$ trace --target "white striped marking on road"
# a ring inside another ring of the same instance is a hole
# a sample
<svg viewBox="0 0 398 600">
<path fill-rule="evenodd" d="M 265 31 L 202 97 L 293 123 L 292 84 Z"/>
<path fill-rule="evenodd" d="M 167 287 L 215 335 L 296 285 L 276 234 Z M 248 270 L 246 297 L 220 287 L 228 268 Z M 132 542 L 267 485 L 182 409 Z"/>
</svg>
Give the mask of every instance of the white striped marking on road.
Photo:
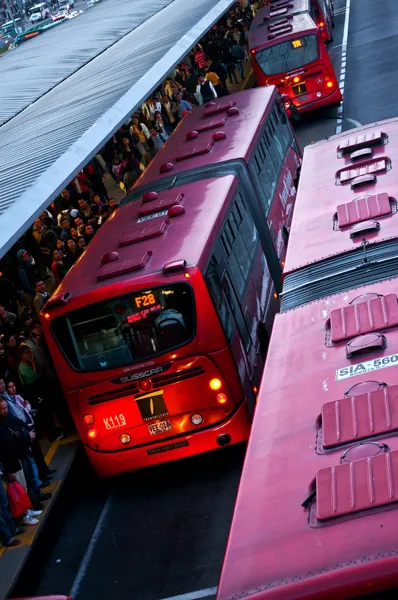
<svg viewBox="0 0 398 600">
<path fill-rule="evenodd" d="M 83 582 L 86 576 L 92 557 L 93 553 L 98 542 L 104 526 L 105 521 L 110 509 L 114 497 L 114 493 L 111 493 L 106 501 L 96 525 L 85 553 L 79 567 L 78 572 L 73 584 L 69 595 L 73 600 L 77 600 Z"/>
<path fill-rule="evenodd" d="M 341 91 L 344 96 L 344 92 L 346 71 L 347 47 L 349 26 L 350 8 L 351 4 L 351 0 L 346 0 L 346 4 L 345 8 L 341 8 L 336 11 L 335 10 L 335 14 L 341 14 L 345 11 L 345 17 L 343 34 L 342 47 L 341 67 L 339 85 Z M 342 131 L 343 116 L 344 104 L 344 97 L 339 107 L 338 111 L 339 117 L 337 121 L 335 133 L 339 135 Z M 354 120 L 346 119 L 352 122 Z"/>
<path fill-rule="evenodd" d="M 198 600 L 207 597 L 216 595 L 217 591 L 217 587 L 208 588 L 196 591 L 187 593 L 166 598 L 161 599 L 163 600 Z"/>
</svg>

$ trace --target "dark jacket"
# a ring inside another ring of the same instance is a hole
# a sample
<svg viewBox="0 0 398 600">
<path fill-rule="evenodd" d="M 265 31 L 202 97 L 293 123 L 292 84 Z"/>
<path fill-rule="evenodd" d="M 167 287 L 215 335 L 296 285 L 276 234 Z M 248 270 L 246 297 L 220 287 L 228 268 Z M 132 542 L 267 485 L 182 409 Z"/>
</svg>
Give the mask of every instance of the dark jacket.
<svg viewBox="0 0 398 600">
<path fill-rule="evenodd" d="M 24 458 L 27 454 L 30 449 L 31 445 L 31 440 L 29 434 L 29 430 L 24 422 L 16 417 L 9 411 L 8 415 L 4 417 L 0 417 L 0 427 L 4 427 L 9 430 L 13 437 L 16 448 L 18 458 Z"/>
<path fill-rule="evenodd" d="M 0 423 L 0 462 L 3 467 L 4 473 L 7 474 L 15 473 L 21 470 L 22 468 L 19 458 L 19 453 L 14 436 L 5 424 Z"/>
</svg>

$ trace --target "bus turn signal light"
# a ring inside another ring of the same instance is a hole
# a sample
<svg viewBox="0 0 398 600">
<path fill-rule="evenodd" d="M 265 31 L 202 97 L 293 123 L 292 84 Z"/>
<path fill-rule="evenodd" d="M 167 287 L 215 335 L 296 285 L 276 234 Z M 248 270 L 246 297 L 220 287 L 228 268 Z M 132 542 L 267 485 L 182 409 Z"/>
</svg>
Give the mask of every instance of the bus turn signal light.
<svg viewBox="0 0 398 600">
<path fill-rule="evenodd" d="M 95 419 L 94 419 L 93 415 L 88 414 L 84 416 L 84 422 L 88 425 L 89 425 L 93 424 Z"/>
<path fill-rule="evenodd" d="M 333 86 L 333 82 L 329 81 L 328 81 L 326 85 L 327 85 L 328 88 L 331 88 Z"/>
<path fill-rule="evenodd" d="M 92 439 L 97 437 L 97 430 L 95 429 L 90 429 L 88 432 L 88 437 L 92 438 Z"/>
<path fill-rule="evenodd" d="M 217 402 L 220 404 L 225 404 L 228 400 L 228 398 L 226 394 L 224 393 L 219 393 L 217 396 Z"/>
<path fill-rule="evenodd" d="M 43 315 L 46 320 L 48 320 L 50 318 L 50 314 L 47 312 L 45 313 L 43 314 L 45 315 Z"/>
<path fill-rule="evenodd" d="M 297 76 L 293 78 L 293 82 L 296 83 L 298 83 L 300 81 L 300 77 Z"/>
<path fill-rule="evenodd" d="M 325 23 L 324 22 L 320 22 L 319 25 L 320 28 L 324 27 Z"/>
<path fill-rule="evenodd" d="M 217 378 L 215 378 L 210 381 L 209 385 L 212 390 L 215 391 L 219 390 L 221 388 L 222 384 L 221 380 Z"/>
</svg>

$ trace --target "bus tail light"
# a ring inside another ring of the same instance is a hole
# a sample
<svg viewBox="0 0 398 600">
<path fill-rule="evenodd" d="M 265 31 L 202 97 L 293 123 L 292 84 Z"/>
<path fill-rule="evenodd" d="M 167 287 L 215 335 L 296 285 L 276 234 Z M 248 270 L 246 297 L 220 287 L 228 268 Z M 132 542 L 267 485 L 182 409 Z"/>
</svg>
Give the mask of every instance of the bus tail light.
<svg viewBox="0 0 398 600">
<path fill-rule="evenodd" d="M 222 386 L 222 384 L 221 380 L 217 378 L 213 378 L 210 382 L 209 385 L 212 390 L 215 391 L 219 390 Z"/>
<path fill-rule="evenodd" d="M 217 396 L 217 402 L 220 404 L 225 404 L 228 400 L 228 398 L 226 394 L 224 393 L 219 393 Z"/>
<path fill-rule="evenodd" d="M 296 76 L 293 78 L 293 82 L 296 83 L 298 83 L 300 81 L 300 77 Z"/>
<path fill-rule="evenodd" d="M 88 414 L 84 416 L 84 419 L 83 419 L 86 424 L 89 425 L 93 424 L 95 420 L 93 415 Z"/>
<path fill-rule="evenodd" d="M 324 22 L 320 22 L 319 24 L 319 28 L 323 28 L 325 24 Z"/>
<path fill-rule="evenodd" d="M 191 422 L 195 425 L 200 425 L 203 421 L 203 417 L 199 414 L 197 413 L 191 416 Z"/>
<path fill-rule="evenodd" d="M 121 434 L 119 439 L 122 444 L 126 444 L 130 443 L 131 439 L 130 435 L 125 433 L 124 433 L 122 434 Z"/>
<path fill-rule="evenodd" d="M 329 88 L 333 87 L 333 83 L 332 81 L 328 81 L 326 85 L 327 85 L 328 89 Z"/>
<path fill-rule="evenodd" d="M 96 429 L 90 429 L 88 432 L 88 437 L 92 439 L 96 438 L 98 434 Z"/>
</svg>

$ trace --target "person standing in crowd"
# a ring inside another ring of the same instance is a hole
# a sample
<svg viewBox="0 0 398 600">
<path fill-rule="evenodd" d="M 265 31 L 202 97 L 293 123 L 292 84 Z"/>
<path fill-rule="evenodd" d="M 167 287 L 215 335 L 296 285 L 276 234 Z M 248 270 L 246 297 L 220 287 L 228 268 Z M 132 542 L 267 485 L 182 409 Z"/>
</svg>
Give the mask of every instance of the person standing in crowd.
<svg viewBox="0 0 398 600">
<path fill-rule="evenodd" d="M 66 273 L 66 270 L 62 258 L 62 254 L 57 250 L 53 250 L 53 261 L 51 266 L 51 270 L 54 276 L 55 281 L 57 286 L 60 284 L 63 278 Z"/>
<path fill-rule="evenodd" d="M 8 499 L 0 476 L 0 541 L 4 547 L 15 547 L 20 545 L 23 542 L 15 537 L 25 532 L 24 528 L 18 528 L 15 524 L 11 516 L 8 505 Z M 0 453 L 0 462 L 2 457 Z"/>
<path fill-rule="evenodd" d="M 77 249 L 79 257 L 85 250 L 86 248 L 86 245 L 84 237 L 79 237 L 77 241 L 77 244 L 78 248 Z"/>
<path fill-rule="evenodd" d="M 78 257 L 77 249 L 75 241 L 73 239 L 69 239 L 67 243 L 68 248 L 64 262 L 65 263 L 65 267 L 69 270 L 73 265 L 77 259 Z"/>
<path fill-rule="evenodd" d="M 191 102 L 196 102 L 194 94 L 195 94 L 198 81 L 198 77 L 193 68 L 191 68 L 190 67 L 188 76 L 185 83 L 186 87 L 186 91 Z"/>
<path fill-rule="evenodd" d="M 62 229 L 60 235 L 60 239 L 65 243 L 66 243 L 69 237 L 70 233 L 71 224 L 69 219 L 67 218 L 63 218 L 61 222 L 61 225 Z M 58 247 L 57 245 L 57 250 L 61 251 Z"/>
<path fill-rule="evenodd" d="M 207 58 L 202 46 L 198 43 L 195 55 L 195 61 L 199 70 L 199 71 L 202 75 L 204 72 L 205 66 L 207 66 Z"/>
<path fill-rule="evenodd" d="M 243 62 L 244 58 L 244 53 L 241 46 L 234 40 L 232 43 L 231 54 L 234 60 L 240 76 L 242 81 L 244 80 Z"/>
<path fill-rule="evenodd" d="M 181 93 L 176 94 L 176 99 L 178 107 L 178 115 L 179 119 L 181 119 L 183 115 L 184 111 L 188 111 L 192 110 L 192 106 L 187 101 L 182 99 L 182 97 Z"/>
<path fill-rule="evenodd" d="M 169 123 L 172 130 L 174 130 L 177 124 L 177 118 L 178 108 L 177 104 L 170 99 L 166 94 L 163 98 L 162 109 L 163 107 L 162 114 L 164 109 L 164 115 Z"/>
<path fill-rule="evenodd" d="M 203 76 L 199 76 L 198 81 L 197 91 L 202 97 L 204 103 L 208 102 L 217 98 L 217 93 L 212 83 L 206 80 Z"/>
<path fill-rule="evenodd" d="M 25 298 L 28 303 L 31 304 L 35 295 L 35 291 L 34 288 L 36 280 L 40 279 L 40 275 L 32 255 L 24 249 L 21 249 L 16 253 L 21 266 L 18 272 L 18 276 L 25 294 Z"/>
<path fill-rule="evenodd" d="M 220 97 L 224 95 L 224 89 L 220 79 L 219 78 L 217 74 L 212 68 L 207 66 L 205 69 L 205 73 L 206 73 L 205 77 L 206 81 L 210 81 L 212 84 L 216 92 L 218 97 Z"/>
<path fill-rule="evenodd" d="M 36 312 L 38 317 L 41 310 L 49 298 L 49 294 L 46 290 L 44 282 L 41 280 L 37 280 L 35 286 L 35 291 L 36 293 L 33 301 L 33 305 Z"/>
<path fill-rule="evenodd" d="M 88 203 L 90 200 L 90 182 L 82 169 L 77 175 L 73 181 L 75 187 L 79 196 L 85 199 Z"/>
</svg>

